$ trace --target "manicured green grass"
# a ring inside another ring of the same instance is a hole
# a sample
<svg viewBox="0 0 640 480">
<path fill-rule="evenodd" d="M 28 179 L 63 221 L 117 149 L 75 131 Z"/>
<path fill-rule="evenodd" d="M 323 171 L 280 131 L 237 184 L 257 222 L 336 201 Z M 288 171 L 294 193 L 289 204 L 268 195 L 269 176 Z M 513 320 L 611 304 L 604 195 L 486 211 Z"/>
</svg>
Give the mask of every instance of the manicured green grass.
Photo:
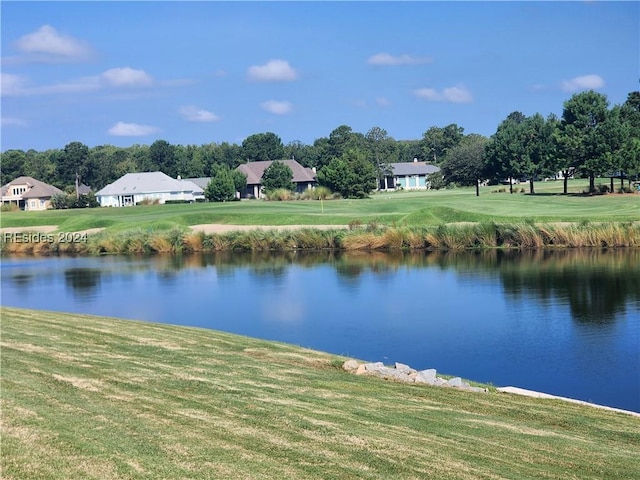
<svg viewBox="0 0 640 480">
<path fill-rule="evenodd" d="M 344 359 L 319 352 L 207 330 L 58 313 L 2 308 L 2 451 L 2 477 L 7 479 L 206 478 L 244 479 L 263 478 L 328 479 L 405 478 L 460 479 L 497 478 L 549 478 L 568 479 L 637 478 L 640 471 L 640 420 L 636 417 L 558 401 L 541 400 L 493 392 L 482 394 L 435 387 L 402 384 L 348 374 L 338 367 Z"/>
<path fill-rule="evenodd" d="M 192 225 L 216 223 L 246 225 L 346 225 L 353 221 L 372 222 L 384 225 L 413 226 L 436 225 L 454 222 L 511 222 L 526 219 L 538 222 L 611 221 L 640 221 L 640 194 L 598 196 L 560 195 L 561 182 L 538 182 L 536 195 L 517 193 L 491 193 L 497 186 L 483 187 L 479 198 L 472 188 L 423 192 L 395 192 L 374 194 L 371 198 L 359 200 L 297 201 L 277 202 L 247 201 L 218 204 L 211 203 L 184 205 L 156 205 L 127 208 L 100 208 L 89 210 L 30 212 L 4 212 L 0 218 L 0 227 L 30 227 L 44 225 L 56 225 L 62 231 L 76 231 L 99 227 L 104 227 L 114 232 L 133 229 L 164 230 Z M 573 180 L 570 191 L 581 192 L 586 185 L 584 180 Z"/>
</svg>

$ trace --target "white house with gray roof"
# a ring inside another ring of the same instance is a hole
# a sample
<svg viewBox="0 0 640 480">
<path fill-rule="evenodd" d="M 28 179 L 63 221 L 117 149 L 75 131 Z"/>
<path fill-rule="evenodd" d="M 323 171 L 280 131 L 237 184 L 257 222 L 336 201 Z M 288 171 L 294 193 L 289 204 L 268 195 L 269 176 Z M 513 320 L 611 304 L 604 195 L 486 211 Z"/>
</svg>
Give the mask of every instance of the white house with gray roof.
<svg viewBox="0 0 640 480">
<path fill-rule="evenodd" d="M 381 181 L 380 189 L 384 190 L 403 189 L 407 190 L 428 189 L 429 185 L 428 176 L 433 173 L 440 171 L 440 168 L 426 162 L 420 162 L 416 160 L 412 162 L 391 163 L 389 173 Z"/>
<path fill-rule="evenodd" d="M 129 173 L 95 193 L 100 206 L 109 207 L 133 206 L 143 201 L 156 202 L 163 205 L 166 201 L 180 201 L 193 202 L 204 197 L 203 189 L 191 181 L 173 178 L 159 171 L 153 172 Z"/>
</svg>

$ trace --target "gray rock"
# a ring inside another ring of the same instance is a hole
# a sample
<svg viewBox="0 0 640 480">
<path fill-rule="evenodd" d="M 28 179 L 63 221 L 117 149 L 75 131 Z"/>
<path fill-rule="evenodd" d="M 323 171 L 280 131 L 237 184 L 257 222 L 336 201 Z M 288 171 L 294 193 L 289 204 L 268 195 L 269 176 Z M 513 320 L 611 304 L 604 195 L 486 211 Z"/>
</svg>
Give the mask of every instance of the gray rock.
<svg viewBox="0 0 640 480">
<path fill-rule="evenodd" d="M 416 373 L 417 371 L 409 366 L 401 363 L 396 362 L 395 365 L 395 369 L 403 373 L 408 374 Z"/>
<path fill-rule="evenodd" d="M 436 380 L 436 369 L 428 369 L 417 372 L 415 379 L 416 383 L 423 383 L 434 384 Z"/>
<path fill-rule="evenodd" d="M 364 364 L 365 370 L 369 371 L 378 369 L 385 366 L 384 365 L 382 362 L 376 362 L 374 363 L 368 363 Z"/>
<path fill-rule="evenodd" d="M 467 382 L 464 382 L 460 377 L 456 377 L 447 381 L 447 385 L 452 387 L 459 388 L 467 389 L 471 387 L 470 386 Z"/>
<path fill-rule="evenodd" d="M 447 381 L 447 385 L 453 387 L 459 387 L 457 388 L 463 387 L 463 383 L 461 378 L 459 377 L 455 377 L 453 378 L 452 378 Z"/>
<path fill-rule="evenodd" d="M 389 379 L 405 383 L 412 383 L 415 381 L 407 374 L 392 368 L 382 366 L 372 371 L 378 376 L 382 378 Z"/>
<path fill-rule="evenodd" d="M 360 365 L 358 361 L 353 359 L 351 359 L 344 362 L 342 367 L 345 371 L 349 371 L 349 372 L 357 370 Z"/>
</svg>

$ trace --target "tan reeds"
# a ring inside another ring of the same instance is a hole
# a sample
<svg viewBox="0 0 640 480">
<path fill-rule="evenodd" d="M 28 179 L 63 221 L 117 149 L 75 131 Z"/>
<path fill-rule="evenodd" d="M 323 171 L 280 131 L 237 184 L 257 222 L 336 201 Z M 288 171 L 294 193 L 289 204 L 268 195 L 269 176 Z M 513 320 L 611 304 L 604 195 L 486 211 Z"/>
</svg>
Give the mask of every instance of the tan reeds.
<svg viewBox="0 0 640 480">
<path fill-rule="evenodd" d="M 459 251 L 473 249 L 525 249 L 593 247 L 600 248 L 640 247 L 640 223 L 593 223 L 585 222 L 580 224 L 537 224 L 531 223 L 509 224 L 452 224 L 433 227 L 387 227 L 379 225 L 351 229 L 319 230 L 312 227 L 298 230 L 290 230 L 285 227 L 274 230 L 259 229 L 207 235 L 201 232 L 186 232 L 181 229 L 150 231 L 139 230 L 111 233 L 103 232 L 90 236 L 86 243 L 61 243 L 56 241 L 0 242 L 1 252 L 7 254 L 46 255 L 55 254 L 152 253 L 243 251 L 266 251 L 327 250 L 363 251 L 438 250 Z"/>
</svg>

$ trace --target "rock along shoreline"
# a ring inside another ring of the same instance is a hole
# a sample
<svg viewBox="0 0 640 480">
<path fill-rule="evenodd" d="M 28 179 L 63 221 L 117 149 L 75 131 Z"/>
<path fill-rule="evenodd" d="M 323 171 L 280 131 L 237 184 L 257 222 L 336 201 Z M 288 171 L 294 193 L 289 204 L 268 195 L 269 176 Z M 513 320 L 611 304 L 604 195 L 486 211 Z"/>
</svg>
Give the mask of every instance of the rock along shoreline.
<svg viewBox="0 0 640 480">
<path fill-rule="evenodd" d="M 480 393 L 487 393 L 488 389 L 479 387 L 475 387 L 464 381 L 459 377 L 455 377 L 448 380 L 437 376 L 437 369 L 429 369 L 418 371 L 405 364 L 395 362 L 394 367 L 385 366 L 382 362 L 366 363 L 361 363 L 356 360 L 351 359 L 344 362 L 342 367 L 345 371 L 359 375 L 366 375 L 399 382 L 404 383 L 409 383 L 424 384 L 443 387 L 448 387 Z"/>
</svg>

